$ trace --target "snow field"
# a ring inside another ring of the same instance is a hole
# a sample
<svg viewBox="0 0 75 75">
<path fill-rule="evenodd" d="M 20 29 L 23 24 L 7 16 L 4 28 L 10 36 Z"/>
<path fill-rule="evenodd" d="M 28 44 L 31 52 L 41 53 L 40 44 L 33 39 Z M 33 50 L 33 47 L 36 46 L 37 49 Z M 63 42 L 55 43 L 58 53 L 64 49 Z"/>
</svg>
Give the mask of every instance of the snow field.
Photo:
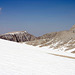
<svg viewBox="0 0 75 75">
<path fill-rule="evenodd" d="M 63 57 L 55 56 L 48 53 L 54 53 L 66 55 L 70 56 L 69 55 L 74 57 L 74 54 L 61 52 L 53 51 L 51 49 L 51 51 L 47 48 L 44 47 L 42 48 L 30 46 L 23 43 L 18 43 L 4 40 L 0 39 L 0 75 L 75 75 L 75 59 L 72 59 Z"/>
</svg>

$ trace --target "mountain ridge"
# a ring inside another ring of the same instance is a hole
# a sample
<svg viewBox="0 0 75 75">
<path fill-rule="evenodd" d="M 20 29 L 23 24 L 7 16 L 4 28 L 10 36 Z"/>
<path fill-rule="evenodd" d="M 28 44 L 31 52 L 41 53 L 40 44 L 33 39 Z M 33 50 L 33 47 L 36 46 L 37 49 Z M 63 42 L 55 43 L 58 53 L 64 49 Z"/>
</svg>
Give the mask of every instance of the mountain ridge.
<svg viewBox="0 0 75 75">
<path fill-rule="evenodd" d="M 0 36 L 1 39 L 4 39 L 17 42 L 26 42 L 26 44 L 33 45 L 34 46 L 45 47 L 45 46 L 49 48 L 53 48 L 55 51 L 55 49 L 58 50 L 56 49 L 63 51 L 67 51 L 73 53 L 75 53 L 75 24 L 72 26 L 73 27 L 68 30 L 63 31 L 55 32 L 48 33 L 41 36 L 37 37 L 28 33 L 29 32 L 23 31 L 12 32 L 1 35 Z"/>
<path fill-rule="evenodd" d="M 0 35 L 0 38 L 3 39 L 12 41 L 19 42 L 24 42 L 34 40 L 37 38 L 33 35 L 32 35 L 25 31 L 17 31 L 15 32 L 11 32 Z"/>
<path fill-rule="evenodd" d="M 75 26 L 74 24 L 70 30 L 68 30 L 62 31 L 49 33 L 45 34 L 42 36 L 38 37 L 38 39 L 36 40 L 27 42 L 27 44 L 35 46 L 44 47 L 46 46 L 47 47 L 60 50 L 63 51 L 68 51 L 72 53 L 75 53 L 75 48 L 74 50 L 75 46 Z"/>
</svg>

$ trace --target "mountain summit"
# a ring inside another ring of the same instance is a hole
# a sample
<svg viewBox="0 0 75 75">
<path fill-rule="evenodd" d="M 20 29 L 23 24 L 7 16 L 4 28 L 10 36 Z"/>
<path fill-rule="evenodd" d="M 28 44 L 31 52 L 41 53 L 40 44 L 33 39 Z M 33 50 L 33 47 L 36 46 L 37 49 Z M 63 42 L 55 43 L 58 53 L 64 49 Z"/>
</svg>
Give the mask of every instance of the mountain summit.
<svg viewBox="0 0 75 75">
<path fill-rule="evenodd" d="M 31 41 L 36 39 L 36 37 L 32 35 L 25 31 L 18 31 L 16 32 L 11 32 L 1 35 L 0 36 L 1 39 L 4 39 L 12 41 L 19 42 Z"/>
</svg>

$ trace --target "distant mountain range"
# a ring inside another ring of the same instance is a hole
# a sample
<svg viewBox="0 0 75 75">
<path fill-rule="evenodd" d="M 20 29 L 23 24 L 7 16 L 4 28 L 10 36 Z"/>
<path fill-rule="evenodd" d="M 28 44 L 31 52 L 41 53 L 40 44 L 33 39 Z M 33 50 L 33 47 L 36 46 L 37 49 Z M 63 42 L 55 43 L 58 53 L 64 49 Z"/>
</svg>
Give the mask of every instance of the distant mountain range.
<svg viewBox="0 0 75 75">
<path fill-rule="evenodd" d="M 75 53 L 75 26 L 74 24 L 70 30 L 67 30 L 58 32 L 54 32 L 45 34 L 42 36 L 36 37 L 32 35 L 25 31 L 21 31 L 8 33 L 1 35 L 0 36 L 1 39 L 4 39 L 17 42 L 25 42 L 30 45 L 42 47 L 46 47 L 44 46 L 58 50 L 67 51 L 73 53 Z"/>
</svg>

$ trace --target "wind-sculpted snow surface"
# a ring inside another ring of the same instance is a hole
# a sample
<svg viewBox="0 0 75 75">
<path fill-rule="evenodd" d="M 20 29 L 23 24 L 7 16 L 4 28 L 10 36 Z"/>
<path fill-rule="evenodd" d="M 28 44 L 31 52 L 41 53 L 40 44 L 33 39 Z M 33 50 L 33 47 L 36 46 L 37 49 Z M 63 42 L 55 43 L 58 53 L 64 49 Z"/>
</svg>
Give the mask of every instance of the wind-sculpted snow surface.
<svg viewBox="0 0 75 75">
<path fill-rule="evenodd" d="M 75 58 L 74 60 L 75 55 L 71 53 L 67 53 L 55 51 L 51 50 L 46 47 L 43 47 L 41 48 L 28 45 L 27 45 L 24 43 L 18 43 L 4 40 L 0 39 L 0 75 L 75 75 Z M 64 57 L 56 56 L 57 55 L 52 55 L 53 53 L 56 54 L 60 54 L 60 55 L 62 54 L 66 56 L 73 57 L 73 59 Z"/>
</svg>

